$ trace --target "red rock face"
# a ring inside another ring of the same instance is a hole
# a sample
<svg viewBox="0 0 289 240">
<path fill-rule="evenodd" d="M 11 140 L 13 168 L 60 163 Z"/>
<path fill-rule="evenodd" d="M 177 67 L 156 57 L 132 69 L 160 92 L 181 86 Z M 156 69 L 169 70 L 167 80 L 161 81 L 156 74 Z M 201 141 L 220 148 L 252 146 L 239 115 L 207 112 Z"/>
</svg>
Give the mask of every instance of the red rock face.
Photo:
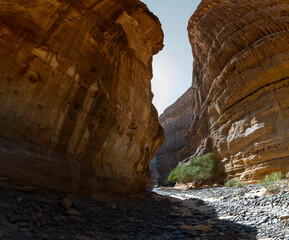
<svg viewBox="0 0 289 240">
<path fill-rule="evenodd" d="M 270 172 L 279 171 L 285 172 L 289 170 L 289 99 L 289 39 L 289 4 L 287 0 L 203 0 L 189 22 L 188 30 L 194 56 L 194 70 L 193 83 L 195 108 L 193 113 L 194 117 L 190 129 L 184 139 L 185 147 L 182 152 L 182 158 L 192 155 L 207 152 L 214 152 L 220 157 L 224 172 L 229 178 L 237 177 L 248 182 L 254 182 Z"/>
<path fill-rule="evenodd" d="M 163 132 L 158 122 L 157 112 L 151 102 L 152 56 L 162 48 L 163 35 L 158 19 L 149 12 L 145 5 L 136 0 L 127 0 L 123 1 L 105 0 L 66 1 L 54 0 L 13 1 L 1 0 L 0 5 L 0 146 L 0 176 L 10 185 L 31 185 L 39 189 L 60 192 L 68 192 L 82 194 L 92 194 L 99 191 L 111 191 L 121 193 L 136 193 L 144 190 L 148 162 L 153 156 L 163 141 Z"/>
</svg>

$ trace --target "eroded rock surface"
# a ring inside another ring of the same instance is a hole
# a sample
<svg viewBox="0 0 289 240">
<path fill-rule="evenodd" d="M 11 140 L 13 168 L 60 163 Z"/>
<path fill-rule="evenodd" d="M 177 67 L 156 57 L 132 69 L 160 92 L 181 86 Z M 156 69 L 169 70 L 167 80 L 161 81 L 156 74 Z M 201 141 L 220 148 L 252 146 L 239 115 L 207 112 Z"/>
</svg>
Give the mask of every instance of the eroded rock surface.
<svg viewBox="0 0 289 240">
<path fill-rule="evenodd" d="M 145 5 L 137 0 L 116 1 L 112 0 L 99 0 L 69 1 L 51 0 L 16 1 L 0 0 L 0 7 L 0 150 L 0 171 L 1 181 L 9 184 L 18 185 L 31 190 L 43 189 L 59 192 L 69 192 L 85 194 L 91 194 L 96 191 L 137 192 L 144 190 L 148 162 L 153 156 L 163 141 L 163 132 L 158 122 L 157 112 L 151 102 L 152 55 L 157 53 L 162 47 L 163 35 L 158 19 L 148 11 Z"/>
<path fill-rule="evenodd" d="M 183 146 L 182 140 L 191 123 L 192 119 L 193 105 L 193 93 L 192 88 L 189 88 L 174 104 L 167 108 L 164 112 L 159 118 L 160 124 L 164 128 L 165 136 L 165 141 L 164 143 L 157 153 L 156 157 L 157 169 L 158 174 L 159 172 L 158 183 L 161 185 L 166 185 L 168 175 L 172 169 L 174 169 L 181 160 L 180 151 L 182 150 Z"/>
<path fill-rule="evenodd" d="M 237 177 L 248 182 L 254 182 L 269 172 L 280 171 L 285 172 L 289 170 L 289 99 L 289 46 L 288 42 L 289 36 L 289 0 L 203 0 L 189 22 L 188 30 L 194 56 L 194 70 L 193 83 L 194 107 L 193 118 L 190 129 L 184 139 L 184 148 L 182 152 L 182 158 L 192 155 L 207 152 L 214 152 L 221 158 L 225 173 L 230 177 Z"/>
</svg>

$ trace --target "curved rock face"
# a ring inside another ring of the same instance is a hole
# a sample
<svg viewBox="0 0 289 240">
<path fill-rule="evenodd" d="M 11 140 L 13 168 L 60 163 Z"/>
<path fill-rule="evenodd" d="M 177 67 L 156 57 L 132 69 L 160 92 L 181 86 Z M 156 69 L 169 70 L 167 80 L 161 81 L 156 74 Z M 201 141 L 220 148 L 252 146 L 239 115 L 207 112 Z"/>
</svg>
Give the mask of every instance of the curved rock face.
<svg viewBox="0 0 289 240">
<path fill-rule="evenodd" d="M 0 0 L 0 142 L 0 175 L 8 184 L 19 185 L 32 185 L 45 190 L 83 194 L 92 194 L 99 191 L 110 191 L 123 193 L 144 191 L 148 163 L 163 141 L 163 131 L 158 122 L 157 112 L 151 102 L 152 55 L 156 54 L 162 47 L 163 35 L 158 19 L 150 13 L 145 5 L 137 0 L 81 0 L 55 0 L 49 1 L 43 0 L 21 1 Z"/>
<path fill-rule="evenodd" d="M 193 93 L 192 88 L 189 88 L 177 101 L 165 110 L 163 114 L 159 117 L 160 125 L 164 128 L 165 136 L 165 142 L 159 150 L 156 155 L 156 162 L 157 172 L 159 173 L 158 182 L 159 185 L 167 185 L 167 178 L 172 169 L 174 169 L 181 160 L 180 151 L 182 150 L 183 146 L 182 140 L 191 123 L 192 117 L 193 107 Z"/>
<path fill-rule="evenodd" d="M 280 171 L 285 172 L 289 170 L 289 79 L 289 4 L 288 0 L 203 0 L 189 22 L 188 31 L 194 55 L 194 71 L 193 82 L 194 100 L 196 107 L 193 113 L 194 117 L 190 128 L 184 140 L 185 147 L 182 152 L 182 157 L 209 152 L 217 153 L 221 157 L 224 170 L 229 178 L 238 177 L 245 181 L 252 182 L 262 177 L 269 172 Z"/>
</svg>

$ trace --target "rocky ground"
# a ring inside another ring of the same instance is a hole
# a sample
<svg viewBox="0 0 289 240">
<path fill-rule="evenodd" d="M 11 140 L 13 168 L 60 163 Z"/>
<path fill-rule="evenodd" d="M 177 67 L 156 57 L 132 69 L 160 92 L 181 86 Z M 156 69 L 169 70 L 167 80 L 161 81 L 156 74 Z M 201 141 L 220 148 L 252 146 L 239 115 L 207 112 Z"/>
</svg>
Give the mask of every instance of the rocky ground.
<svg viewBox="0 0 289 240">
<path fill-rule="evenodd" d="M 220 219 L 227 220 L 233 224 L 238 224 L 244 228 L 242 231 L 245 232 L 248 228 L 255 229 L 257 236 L 250 236 L 246 239 L 260 239 L 289 240 L 289 201 L 288 182 L 283 181 L 281 185 L 282 191 L 278 194 L 266 194 L 264 188 L 257 184 L 246 186 L 242 188 L 234 188 L 220 187 L 204 189 L 183 191 L 177 191 L 173 189 L 158 188 L 153 190 L 161 195 L 172 196 L 184 200 L 196 199 L 197 198 L 203 200 L 203 204 L 213 208 L 216 214 L 216 218 Z"/>
<path fill-rule="evenodd" d="M 110 240 L 115 239 L 151 239 L 155 240 L 170 239 L 176 239 L 211 240 L 226 239 L 230 240 L 235 239 L 255 239 L 257 229 L 253 226 L 241 224 L 233 221 L 232 219 L 228 220 L 218 218 L 219 213 L 214 208 L 207 206 L 205 202 L 201 200 L 195 199 L 184 201 L 166 196 L 161 196 L 154 193 L 148 193 L 145 198 L 135 198 L 124 200 L 103 201 L 90 198 L 75 198 L 64 196 L 59 197 L 53 196 L 41 196 L 13 190 L 0 190 L 0 239 L 11 240 L 11 239 L 28 240 L 37 240 L 41 239 L 51 240 L 68 239 L 75 240 L 106 239 Z M 221 204 L 216 206 L 226 214 L 228 207 L 221 208 Z M 237 211 L 236 205 L 232 205 L 231 209 Z M 265 222 L 271 221 L 270 216 Z M 171 192 L 161 192 L 169 195 Z"/>
</svg>

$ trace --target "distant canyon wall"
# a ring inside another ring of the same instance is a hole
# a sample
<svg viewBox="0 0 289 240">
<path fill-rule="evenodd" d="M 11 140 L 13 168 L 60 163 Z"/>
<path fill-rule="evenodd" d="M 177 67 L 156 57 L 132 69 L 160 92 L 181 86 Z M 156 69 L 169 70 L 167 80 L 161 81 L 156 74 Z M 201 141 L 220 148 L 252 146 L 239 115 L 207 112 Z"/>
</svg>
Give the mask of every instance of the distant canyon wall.
<svg viewBox="0 0 289 240">
<path fill-rule="evenodd" d="M 163 114 L 159 117 L 160 125 L 164 128 L 165 136 L 165 142 L 159 150 L 156 155 L 156 165 L 157 171 L 159 175 L 158 180 L 158 185 L 166 185 L 168 175 L 172 169 L 174 169 L 181 160 L 180 152 L 183 147 L 183 138 L 189 127 L 191 123 L 193 110 L 193 93 L 192 88 L 189 88 L 177 101 L 165 110 Z"/>
<path fill-rule="evenodd" d="M 270 172 L 281 171 L 285 172 L 289 171 L 289 43 L 289 2 L 285 0 L 203 0 L 189 21 L 188 30 L 194 57 L 194 67 L 192 87 L 193 91 L 192 117 L 189 128 L 182 140 L 183 148 L 179 156 L 181 160 L 193 155 L 198 155 L 208 152 L 213 152 L 220 159 L 218 170 L 226 179 L 235 177 L 250 183 L 254 182 Z"/>
<path fill-rule="evenodd" d="M 147 168 L 149 161 L 163 142 L 163 131 L 158 122 L 157 112 L 152 104 L 151 80 L 152 76 L 152 56 L 163 48 L 163 33 L 158 19 L 139 0 L 91 0 L 77 1 L 43 0 L 23 1 L 0 0 L 0 184 L 23 187 L 27 186 L 40 190 L 81 194 L 93 194 L 99 191 L 123 193 L 135 193 L 144 191 L 147 177 Z"/>
</svg>

